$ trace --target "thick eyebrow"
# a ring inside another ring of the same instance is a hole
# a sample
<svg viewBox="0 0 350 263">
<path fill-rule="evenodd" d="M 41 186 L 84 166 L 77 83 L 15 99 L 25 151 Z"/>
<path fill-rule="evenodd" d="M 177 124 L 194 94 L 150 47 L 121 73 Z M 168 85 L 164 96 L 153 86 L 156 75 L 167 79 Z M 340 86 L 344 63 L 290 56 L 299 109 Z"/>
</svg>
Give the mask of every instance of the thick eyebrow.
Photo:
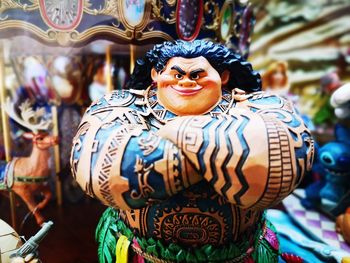
<svg viewBox="0 0 350 263">
<path fill-rule="evenodd" d="M 192 76 L 192 75 L 200 73 L 205 72 L 205 70 L 200 68 L 198 69 L 196 69 L 190 72 L 190 76 Z"/>
<path fill-rule="evenodd" d="M 185 75 L 186 75 L 186 72 L 178 66 L 177 65 L 173 65 L 175 66 L 171 67 L 172 70 L 175 70 L 179 72 L 180 74 Z"/>
</svg>

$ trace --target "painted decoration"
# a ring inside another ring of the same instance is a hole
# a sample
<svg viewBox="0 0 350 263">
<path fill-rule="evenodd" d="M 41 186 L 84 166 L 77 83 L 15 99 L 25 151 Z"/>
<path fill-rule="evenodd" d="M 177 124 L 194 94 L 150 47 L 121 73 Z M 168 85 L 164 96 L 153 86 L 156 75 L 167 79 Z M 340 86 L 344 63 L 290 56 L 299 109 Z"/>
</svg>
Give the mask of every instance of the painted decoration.
<svg viewBox="0 0 350 263">
<path fill-rule="evenodd" d="M 226 40 L 229 36 L 230 35 L 233 23 L 233 7 L 231 3 L 227 2 L 224 6 L 221 12 L 220 19 L 220 33 L 221 39 Z"/>
<path fill-rule="evenodd" d="M 199 33 L 202 20 L 203 8 L 203 0 L 179 0 L 177 7 L 177 17 L 176 21 L 177 21 L 176 27 L 179 38 L 189 41 L 195 39 Z"/>
<path fill-rule="evenodd" d="M 83 0 L 40 0 L 40 10 L 43 18 L 46 23 L 51 27 L 58 30 L 71 30 L 75 28 L 79 24 L 82 17 L 83 11 Z"/>
<path fill-rule="evenodd" d="M 25 0 L 18 1 L 6 0 L 6 5 L 0 5 L 0 38 L 7 38 L 17 35 L 24 35 L 38 39 L 43 43 L 48 43 L 53 46 L 83 46 L 98 39 L 108 40 L 121 44 L 127 44 L 146 45 L 152 43 L 158 43 L 163 40 L 172 41 L 179 39 L 190 41 L 197 39 L 203 39 L 221 42 L 237 51 L 240 35 L 241 18 L 246 7 L 245 1 L 221 0 L 166 0 L 162 1 L 150 0 L 105 0 L 101 1 L 85 0 Z M 245 53 L 248 54 L 248 46 Z M 32 15 L 28 15 L 30 11 Z"/>
<path fill-rule="evenodd" d="M 123 2 L 122 0 L 123 13 L 127 22 L 132 26 L 135 26 L 141 23 L 145 13 L 146 0 L 124 0 Z"/>
</svg>

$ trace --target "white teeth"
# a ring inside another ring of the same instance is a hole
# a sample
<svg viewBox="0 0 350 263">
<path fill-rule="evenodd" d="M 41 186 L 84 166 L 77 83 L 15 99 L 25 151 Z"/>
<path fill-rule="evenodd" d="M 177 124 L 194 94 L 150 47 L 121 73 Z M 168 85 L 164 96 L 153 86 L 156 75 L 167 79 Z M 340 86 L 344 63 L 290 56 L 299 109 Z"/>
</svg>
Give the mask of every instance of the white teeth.
<svg viewBox="0 0 350 263">
<path fill-rule="evenodd" d="M 349 175 L 349 172 L 338 172 L 331 170 L 327 168 L 324 169 L 327 171 L 327 172 L 337 176 L 345 176 Z"/>
</svg>

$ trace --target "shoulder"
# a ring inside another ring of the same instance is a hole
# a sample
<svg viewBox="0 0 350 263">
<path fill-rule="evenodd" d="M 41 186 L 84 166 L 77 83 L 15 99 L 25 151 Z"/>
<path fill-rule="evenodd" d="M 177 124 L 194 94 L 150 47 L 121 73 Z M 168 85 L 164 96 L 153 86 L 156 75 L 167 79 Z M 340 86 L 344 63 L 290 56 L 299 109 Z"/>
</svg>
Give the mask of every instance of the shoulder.
<svg viewBox="0 0 350 263">
<path fill-rule="evenodd" d="M 239 100 L 237 100 L 236 105 L 236 107 L 247 107 L 254 111 L 270 109 L 282 109 L 287 110 L 293 112 L 294 108 L 291 102 L 285 98 L 282 97 L 277 95 L 261 91 L 257 92 L 256 92 L 244 95 L 243 99 Z"/>
<path fill-rule="evenodd" d="M 134 109 L 136 110 L 140 108 L 135 105 L 135 102 L 137 99 L 139 97 L 128 90 L 116 90 L 114 91 L 106 94 L 100 99 L 93 102 L 92 103 L 87 110 L 86 113 L 94 114 L 94 113 L 110 109 L 110 110 L 114 108 L 127 108 Z"/>
<path fill-rule="evenodd" d="M 286 103 L 286 99 L 277 95 L 261 91 L 260 92 L 256 92 L 249 94 L 248 100 L 250 104 L 261 105 L 278 106 L 282 106 L 285 101 Z"/>
</svg>

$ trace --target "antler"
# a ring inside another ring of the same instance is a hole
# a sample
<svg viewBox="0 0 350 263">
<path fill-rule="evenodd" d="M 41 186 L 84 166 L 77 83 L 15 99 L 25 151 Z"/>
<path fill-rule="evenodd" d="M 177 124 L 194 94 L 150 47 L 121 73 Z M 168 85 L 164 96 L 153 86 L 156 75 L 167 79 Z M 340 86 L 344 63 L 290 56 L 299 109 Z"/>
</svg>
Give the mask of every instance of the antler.
<svg viewBox="0 0 350 263">
<path fill-rule="evenodd" d="M 47 130 L 50 128 L 51 124 L 51 120 L 47 120 L 43 119 L 43 115 L 45 114 L 45 109 L 43 108 L 38 108 L 38 109 L 34 111 L 32 107 L 32 105 L 29 101 L 29 100 L 24 101 L 19 107 L 21 111 L 21 116 L 18 116 L 17 112 L 15 111 L 14 104 L 10 99 L 8 96 L 3 107 L 9 116 L 11 118 L 19 124 L 29 129 L 34 133 L 37 134 L 39 130 Z"/>
</svg>

